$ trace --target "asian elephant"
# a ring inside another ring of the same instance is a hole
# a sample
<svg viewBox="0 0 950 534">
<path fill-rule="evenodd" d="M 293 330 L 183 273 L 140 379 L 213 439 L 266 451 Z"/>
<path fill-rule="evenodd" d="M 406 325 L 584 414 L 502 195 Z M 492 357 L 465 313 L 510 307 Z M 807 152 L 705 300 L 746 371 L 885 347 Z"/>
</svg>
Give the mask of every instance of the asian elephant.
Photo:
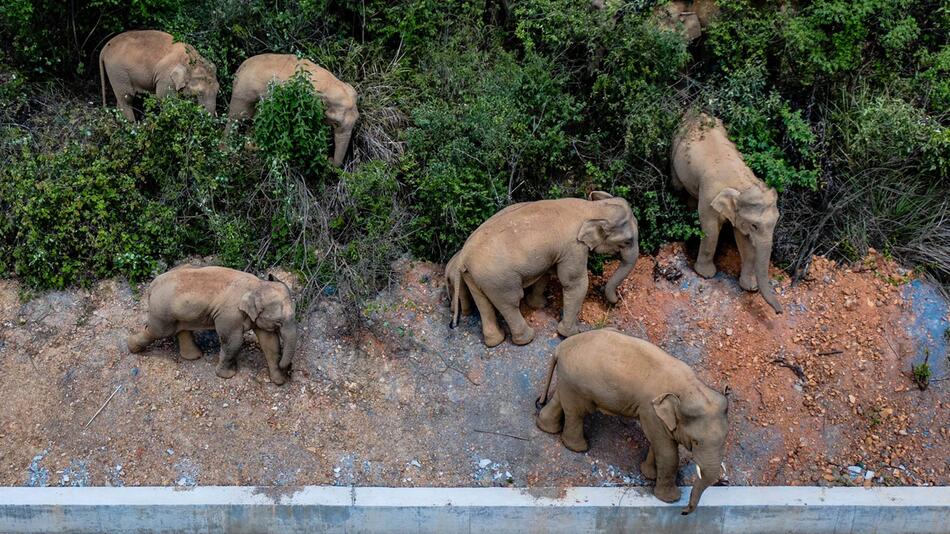
<svg viewBox="0 0 950 534">
<path fill-rule="evenodd" d="M 653 18 L 660 27 L 667 30 L 680 32 L 690 44 L 699 38 L 718 13 L 718 8 L 713 0 L 675 0 L 661 5 L 654 9 Z"/>
<path fill-rule="evenodd" d="M 638 231 L 637 222 L 627 201 L 596 190 L 588 200 L 572 198 L 519 203 L 504 208 L 479 226 L 447 266 L 446 275 L 452 314 L 451 328 L 457 326 L 459 313 L 468 307 L 467 297 L 471 296 L 480 314 L 485 344 L 490 347 L 500 344 L 506 337 L 495 316 L 496 307 L 507 322 L 515 344 L 527 344 L 533 340 L 534 332 L 520 313 L 520 303 L 529 287 L 528 305 L 537 309 L 545 305 L 544 292 L 550 271 L 555 273 L 563 288 L 563 311 L 557 330 L 564 337 L 578 333 L 577 316 L 588 289 L 587 259 L 589 253 L 621 254 L 621 265 L 605 284 L 605 296 L 611 304 L 618 302 L 617 288 L 632 270 L 638 257 Z"/>
<path fill-rule="evenodd" d="M 688 505 L 681 513 L 686 514 L 694 511 L 704 490 L 724 477 L 723 453 L 728 426 L 728 405 L 725 396 L 703 384 L 686 364 L 647 341 L 625 335 L 610 328 L 585 332 L 565 340 L 556 347 L 548 368 L 546 380 L 537 404 L 542 407 L 536 419 L 537 428 L 549 433 L 561 433 L 561 441 L 570 450 L 582 452 L 589 448 L 583 432 L 584 416 L 597 410 L 606 414 L 637 418 L 649 442 L 647 457 L 640 465 L 642 474 L 647 478 L 656 480 L 655 495 L 664 502 L 676 502 L 680 497 L 680 489 L 675 485 L 679 462 L 678 444 L 692 451 L 699 479 L 693 485 Z M 555 368 L 557 372 L 556 390 L 548 401 L 548 394 Z"/>
<path fill-rule="evenodd" d="M 348 148 L 354 126 L 359 116 L 357 108 L 357 94 L 352 86 L 337 79 L 332 73 L 305 59 L 299 59 L 293 54 L 261 54 L 249 58 L 242 63 L 235 74 L 232 95 L 229 106 L 229 119 L 234 120 L 253 117 L 257 103 L 267 92 L 269 83 L 273 81 L 280 83 L 287 81 L 299 70 L 305 71 L 308 75 L 316 93 L 320 95 L 324 103 L 327 123 L 333 128 L 334 142 L 333 164 L 337 166 L 341 166 Z"/>
<path fill-rule="evenodd" d="M 156 339 L 177 335 L 181 357 L 187 360 L 197 360 L 203 355 L 192 338 L 191 331 L 215 329 L 222 345 L 216 373 L 220 378 L 232 378 L 237 372 L 237 357 L 242 345 L 244 332 L 253 328 L 267 363 L 271 380 L 279 386 L 288 380 L 283 370 L 288 369 L 297 346 L 298 335 L 294 305 L 289 289 L 284 283 L 269 275 L 266 281 L 246 272 L 216 266 L 200 267 L 185 265 L 173 269 L 155 278 L 148 290 L 148 316 L 146 325 L 141 332 L 129 336 L 127 341 L 130 352 L 140 352 Z"/>
<path fill-rule="evenodd" d="M 672 184 L 675 189 L 685 189 L 697 202 L 701 228 L 704 233 L 695 266 L 696 272 L 707 279 L 717 273 L 713 260 L 721 227 L 725 221 L 731 222 L 742 263 L 739 284 L 747 291 L 758 291 L 778 315 L 783 311 L 769 282 L 768 270 L 773 242 L 773 233 L 779 216 L 776 191 L 754 175 L 745 163 L 736 147 L 729 139 L 721 120 L 703 114 L 685 119 L 672 143 Z"/>
<path fill-rule="evenodd" d="M 108 41 L 100 53 L 99 59 L 101 90 L 103 106 L 106 106 L 106 80 L 107 76 L 120 109 L 129 120 L 134 121 L 135 117 L 132 106 L 132 100 L 136 94 L 144 93 L 155 94 L 159 100 L 173 92 L 195 97 L 210 114 L 216 114 L 216 99 L 219 88 L 215 65 L 202 57 L 191 45 L 174 41 L 169 33 L 152 30 L 122 32 Z"/>
</svg>

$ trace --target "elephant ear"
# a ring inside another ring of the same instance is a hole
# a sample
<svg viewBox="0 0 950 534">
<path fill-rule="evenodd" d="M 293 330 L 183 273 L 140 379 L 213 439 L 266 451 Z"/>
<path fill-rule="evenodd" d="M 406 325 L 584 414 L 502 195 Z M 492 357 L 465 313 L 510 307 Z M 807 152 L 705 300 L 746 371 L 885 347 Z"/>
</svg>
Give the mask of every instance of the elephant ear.
<svg viewBox="0 0 950 534">
<path fill-rule="evenodd" d="M 737 204 L 740 194 L 736 189 L 730 188 L 725 188 L 711 201 L 711 207 L 721 215 L 727 218 L 731 223 L 735 224 L 736 220 L 736 210 Z"/>
<path fill-rule="evenodd" d="M 663 422 L 667 429 L 671 432 L 675 430 L 677 426 L 677 418 L 680 408 L 680 400 L 678 396 L 672 393 L 665 393 L 652 400 L 652 404 L 657 415 Z"/>
<path fill-rule="evenodd" d="M 256 321 L 263 308 L 259 294 L 255 291 L 248 291 L 242 296 L 238 306 L 239 310 L 245 313 L 252 321 Z"/>
<path fill-rule="evenodd" d="M 604 200 L 614 197 L 610 194 L 603 191 L 592 191 L 589 195 L 589 200 L 594 201 Z"/>
<path fill-rule="evenodd" d="M 591 250 L 603 243 L 607 236 L 609 228 L 609 222 L 604 219 L 591 219 L 583 222 L 577 236 L 577 240 L 585 244 Z"/>
<path fill-rule="evenodd" d="M 176 91 L 181 91 L 185 86 L 187 75 L 187 70 L 186 66 L 182 64 L 177 64 L 171 71 L 169 75 L 172 85 Z"/>
</svg>

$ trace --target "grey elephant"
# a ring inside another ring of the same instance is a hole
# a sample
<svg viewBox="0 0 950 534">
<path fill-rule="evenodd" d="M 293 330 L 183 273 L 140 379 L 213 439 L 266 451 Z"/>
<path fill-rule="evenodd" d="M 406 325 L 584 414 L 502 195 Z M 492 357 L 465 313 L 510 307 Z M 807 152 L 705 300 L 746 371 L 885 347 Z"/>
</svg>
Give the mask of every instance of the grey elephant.
<svg viewBox="0 0 950 534">
<path fill-rule="evenodd" d="M 129 120 L 135 121 L 132 101 L 136 94 L 154 94 L 159 100 L 174 92 L 196 98 L 209 113 L 216 114 L 216 100 L 219 87 L 214 64 L 206 60 L 190 45 L 174 41 L 170 34 L 154 30 L 123 32 L 108 41 L 100 53 L 99 60 L 101 90 L 103 106 L 107 106 L 106 83 L 107 78 L 116 97 L 118 107 Z"/>
<path fill-rule="evenodd" d="M 558 345 L 548 367 L 546 380 L 537 404 L 542 407 L 536 419 L 537 428 L 549 433 L 561 433 L 561 442 L 572 451 L 582 452 L 589 448 L 583 433 L 584 416 L 595 412 L 637 418 L 649 442 L 649 450 L 640 467 L 644 477 L 656 480 L 654 495 L 666 502 L 675 502 L 681 497 L 680 489 L 675 485 L 679 462 L 679 444 L 691 451 L 697 467 L 698 480 L 693 485 L 688 505 L 681 513 L 686 514 L 694 511 L 704 490 L 724 477 L 723 457 L 728 425 L 728 402 L 723 395 L 703 384 L 686 364 L 647 341 L 624 335 L 612 328 L 584 332 L 568 339 Z M 548 401 L 548 394 L 555 369 L 557 373 L 557 388 Z"/>
<path fill-rule="evenodd" d="M 699 38 L 718 13 L 718 8 L 713 0 L 675 0 L 656 7 L 653 13 L 653 19 L 662 29 L 680 32 L 689 44 Z"/>
<path fill-rule="evenodd" d="M 178 339 L 181 357 L 188 360 L 200 359 L 202 354 L 193 339 L 191 331 L 215 329 L 221 341 L 220 357 L 216 372 L 219 377 L 231 379 L 237 372 L 236 358 L 242 345 L 244 332 L 253 328 L 267 363 L 271 380 L 279 386 L 287 381 L 284 371 L 290 367 L 297 344 L 298 336 L 294 305 L 289 288 L 271 275 L 264 281 L 252 274 L 221 267 L 198 267 L 187 265 L 175 268 L 155 278 L 148 289 L 148 316 L 146 326 L 138 333 L 129 336 L 127 341 L 130 352 L 136 353 L 142 351 L 154 340 L 175 335 Z"/>
<path fill-rule="evenodd" d="M 563 287 L 563 313 L 556 330 L 565 337 L 578 333 L 577 317 L 588 288 L 587 258 L 589 253 L 621 254 L 621 265 L 605 284 L 605 296 L 611 304 L 618 302 L 617 288 L 635 266 L 639 252 L 637 222 L 627 202 L 599 190 L 590 194 L 589 200 L 572 198 L 519 203 L 504 208 L 479 226 L 447 266 L 446 279 L 452 313 L 452 328 L 457 325 L 460 312 L 470 309 L 469 296 L 473 299 L 480 315 L 485 344 L 490 347 L 500 344 L 506 337 L 495 316 L 496 307 L 507 322 L 514 344 L 528 344 L 534 339 L 534 332 L 520 312 L 520 303 L 528 287 L 527 304 L 535 309 L 545 305 L 544 293 L 550 271 L 555 274 Z"/>
<path fill-rule="evenodd" d="M 773 234 L 779 215 L 777 207 L 777 193 L 754 174 L 744 162 L 741 155 L 729 138 L 721 121 L 704 114 L 687 117 L 674 138 L 672 146 L 672 187 L 687 191 L 697 202 L 700 223 L 703 234 L 694 270 L 707 279 L 717 274 L 713 260 L 721 227 L 727 221 L 731 222 L 742 263 L 739 283 L 742 288 L 749 291 L 758 291 L 778 315 L 783 311 L 769 282 L 768 272 L 773 242 Z"/>
<path fill-rule="evenodd" d="M 332 73 L 305 59 L 299 59 L 293 54 L 261 54 L 245 60 L 238 69 L 235 75 L 232 95 L 229 106 L 229 120 L 254 117 L 257 102 L 267 93 L 268 85 L 272 82 L 284 82 L 291 78 L 298 70 L 302 70 L 309 75 L 311 82 L 316 93 L 320 95 L 324 103 L 327 123 L 333 128 L 334 142 L 333 164 L 337 166 L 341 166 L 348 148 L 354 126 L 359 116 L 357 108 L 357 94 L 352 86 L 337 79 Z"/>
</svg>

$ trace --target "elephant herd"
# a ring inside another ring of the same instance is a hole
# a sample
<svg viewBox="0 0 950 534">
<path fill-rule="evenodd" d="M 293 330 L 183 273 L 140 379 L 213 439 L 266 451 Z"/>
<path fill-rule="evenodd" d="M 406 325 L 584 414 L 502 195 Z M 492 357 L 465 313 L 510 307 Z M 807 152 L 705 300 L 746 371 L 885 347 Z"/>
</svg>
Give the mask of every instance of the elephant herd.
<svg viewBox="0 0 950 534">
<path fill-rule="evenodd" d="M 637 221 L 627 201 L 596 190 L 585 199 L 571 198 L 518 203 L 504 208 L 481 224 L 445 266 L 445 282 L 453 328 L 476 307 L 480 317 L 484 343 L 493 348 L 507 338 L 495 312 L 500 312 L 515 345 L 531 343 L 535 333 L 519 311 L 523 299 L 530 308 L 544 308 L 547 283 L 555 275 L 563 289 L 563 310 L 556 331 L 566 339 L 555 348 L 537 404 L 536 426 L 544 432 L 561 434 L 561 442 L 574 452 L 588 449 L 583 430 L 584 417 L 594 411 L 637 418 L 650 444 L 646 458 L 640 465 L 643 476 L 656 480 L 655 495 L 668 503 L 680 499 L 680 490 L 675 486 L 680 444 L 692 452 L 698 476 L 683 514 L 693 512 L 704 490 L 724 477 L 723 454 L 728 426 L 726 397 L 703 384 L 687 365 L 651 343 L 608 328 L 580 333 L 578 314 L 589 289 L 587 262 L 589 253 L 620 255 L 621 263 L 605 284 L 605 296 L 610 305 L 619 301 L 618 288 L 634 268 L 639 254 Z M 190 332 L 215 329 L 222 341 L 217 376 L 233 378 L 245 331 L 254 330 L 273 383 L 284 384 L 299 340 L 293 300 L 288 286 L 271 276 L 265 281 L 251 274 L 220 267 L 183 265 L 154 278 L 147 293 L 148 312 L 145 328 L 127 338 L 130 352 L 142 352 L 153 340 L 176 335 L 183 359 L 194 360 L 202 356 Z M 698 211 L 703 235 L 694 269 L 705 279 L 717 274 L 713 259 L 720 231 L 726 221 L 731 225 L 741 258 L 740 288 L 758 292 L 777 314 L 783 311 L 768 278 L 773 232 L 778 218 L 777 193 L 748 169 L 720 120 L 704 114 L 687 113 L 671 143 L 671 186 L 686 192 Z M 106 73 L 124 114 L 134 120 L 130 99 L 136 93 L 149 92 L 161 97 L 173 91 L 194 95 L 213 113 L 218 86 L 213 67 L 191 48 L 156 30 L 120 34 L 108 43 L 101 54 L 103 100 Z M 236 119 L 253 115 L 254 106 L 272 81 L 285 81 L 300 68 L 310 73 L 313 86 L 326 102 L 327 120 L 336 127 L 334 163 L 341 164 L 357 114 L 355 90 L 313 63 L 288 55 L 264 54 L 247 59 L 236 72 L 229 116 Z M 556 371 L 556 391 L 548 395 Z"/>
<path fill-rule="evenodd" d="M 154 94 L 159 100 L 175 92 L 196 99 L 209 113 L 216 114 L 216 105 L 219 88 L 215 65 L 201 56 L 191 45 L 175 41 L 170 34 L 154 30 L 127 31 L 110 39 L 102 49 L 99 59 L 101 90 L 103 105 L 107 104 L 106 81 L 110 84 L 120 110 L 130 120 L 136 120 L 131 101 L 139 94 Z M 347 151 L 354 126 L 359 116 L 357 108 L 357 93 L 350 85 L 337 79 L 333 74 L 308 60 L 288 54 L 261 54 L 249 58 L 242 63 L 235 74 L 228 116 L 232 120 L 253 117 L 257 103 L 266 92 L 271 82 L 283 83 L 300 70 L 308 75 L 315 91 L 321 98 L 325 106 L 326 122 L 333 128 L 334 146 L 333 164 L 340 167 Z"/>
</svg>

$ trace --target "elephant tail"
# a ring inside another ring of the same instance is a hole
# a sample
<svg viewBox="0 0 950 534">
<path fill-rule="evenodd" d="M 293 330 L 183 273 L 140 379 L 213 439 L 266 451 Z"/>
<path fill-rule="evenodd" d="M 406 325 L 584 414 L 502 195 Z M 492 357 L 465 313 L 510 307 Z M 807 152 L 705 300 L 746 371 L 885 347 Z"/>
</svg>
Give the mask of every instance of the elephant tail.
<svg viewBox="0 0 950 534">
<path fill-rule="evenodd" d="M 461 284 L 464 283 L 462 276 L 462 267 L 456 265 L 445 274 L 449 282 L 448 286 L 452 319 L 450 323 L 450 328 L 454 329 L 458 325 L 461 306 Z"/>
<path fill-rule="evenodd" d="M 99 63 L 100 82 L 101 88 L 101 95 L 103 107 L 107 107 L 106 92 L 106 84 L 105 80 L 106 76 L 102 54 L 100 54 L 98 63 Z"/>
<path fill-rule="evenodd" d="M 559 347 L 554 350 L 548 366 L 546 379 L 542 390 L 535 404 L 537 409 L 540 410 L 548 401 L 548 395 L 553 377 L 554 371 L 557 363 Z"/>
</svg>

